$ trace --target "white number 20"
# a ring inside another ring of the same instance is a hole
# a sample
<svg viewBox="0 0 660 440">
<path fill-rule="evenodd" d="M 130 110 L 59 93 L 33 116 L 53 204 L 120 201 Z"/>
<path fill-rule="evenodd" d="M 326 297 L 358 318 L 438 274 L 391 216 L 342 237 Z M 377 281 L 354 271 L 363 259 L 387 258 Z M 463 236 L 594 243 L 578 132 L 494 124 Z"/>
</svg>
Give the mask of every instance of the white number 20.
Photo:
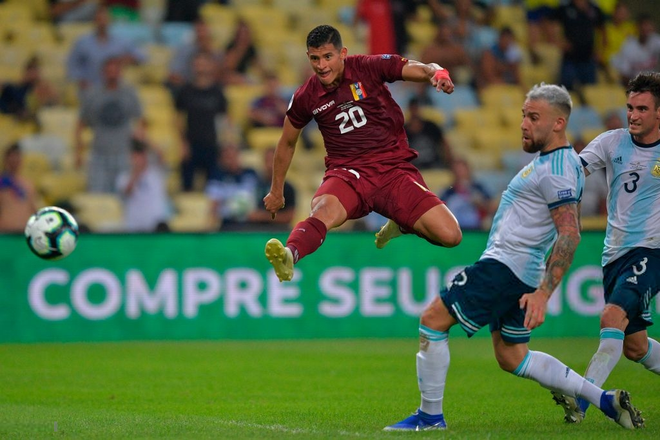
<svg viewBox="0 0 660 440">
<path fill-rule="evenodd" d="M 367 121 L 366 117 L 361 107 L 355 106 L 348 110 L 340 113 L 335 117 L 335 120 L 342 120 L 339 127 L 341 135 L 365 125 Z"/>
</svg>

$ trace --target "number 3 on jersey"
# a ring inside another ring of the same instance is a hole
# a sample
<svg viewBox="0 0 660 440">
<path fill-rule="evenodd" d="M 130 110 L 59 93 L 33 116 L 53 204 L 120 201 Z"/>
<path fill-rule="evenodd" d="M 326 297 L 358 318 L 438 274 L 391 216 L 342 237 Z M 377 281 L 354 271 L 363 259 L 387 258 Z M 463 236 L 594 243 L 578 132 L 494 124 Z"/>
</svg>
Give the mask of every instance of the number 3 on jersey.
<svg viewBox="0 0 660 440">
<path fill-rule="evenodd" d="M 355 106 L 347 110 L 338 114 L 335 118 L 335 120 L 341 120 L 339 127 L 341 135 L 365 125 L 367 121 L 367 119 L 361 107 Z"/>
</svg>

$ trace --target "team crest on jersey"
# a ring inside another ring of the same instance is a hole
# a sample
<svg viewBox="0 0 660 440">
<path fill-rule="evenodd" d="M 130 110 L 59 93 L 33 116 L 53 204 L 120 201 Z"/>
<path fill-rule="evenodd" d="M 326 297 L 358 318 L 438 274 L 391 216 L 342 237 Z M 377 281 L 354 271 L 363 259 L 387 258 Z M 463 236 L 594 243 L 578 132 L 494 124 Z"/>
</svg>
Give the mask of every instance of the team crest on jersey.
<svg viewBox="0 0 660 440">
<path fill-rule="evenodd" d="M 392 55 L 390 54 L 384 54 L 380 57 L 383 59 L 388 60 L 386 59 L 391 59 Z"/>
<path fill-rule="evenodd" d="M 531 165 L 526 169 L 524 170 L 522 174 L 522 178 L 525 178 L 533 171 L 534 167 L 535 166 Z"/>
<path fill-rule="evenodd" d="M 350 84 L 350 87 L 354 100 L 360 100 L 365 98 L 368 96 L 366 91 L 364 87 L 361 82 L 355 82 L 357 83 Z"/>
<path fill-rule="evenodd" d="M 660 178 L 660 159 L 658 159 L 655 164 L 651 172 L 651 174 L 654 176 L 652 177 Z"/>
</svg>

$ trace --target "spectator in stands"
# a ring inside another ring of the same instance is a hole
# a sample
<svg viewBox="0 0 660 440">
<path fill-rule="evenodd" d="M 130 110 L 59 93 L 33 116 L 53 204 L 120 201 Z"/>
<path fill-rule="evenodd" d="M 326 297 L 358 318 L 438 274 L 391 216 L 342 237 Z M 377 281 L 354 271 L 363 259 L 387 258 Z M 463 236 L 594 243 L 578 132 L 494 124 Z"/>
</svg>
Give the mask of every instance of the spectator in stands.
<svg viewBox="0 0 660 440">
<path fill-rule="evenodd" d="M 271 185 L 273 170 L 273 163 L 275 148 L 273 147 L 265 150 L 264 155 L 263 171 L 259 177 L 256 193 L 256 207 L 248 213 L 247 218 L 248 226 L 256 230 L 281 231 L 285 232 L 290 230 L 296 211 L 296 189 L 287 181 L 285 180 L 283 194 L 286 201 L 286 206 L 273 218 L 271 213 L 266 211 L 261 200 L 269 193 Z"/>
<path fill-rule="evenodd" d="M 126 40 L 109 34 L 110 18 L 107 6 L 100 6 L 97 10 L 94 17 L 95 29 L 92 33 L 80 37 L 74 44 L 67 61 L 67 73 L 68 79 L 77 83 L 80 90 L 84 90 L 93 85 L 99 85 L 103 79 L 102 71 L 105 61 L 110 58 L 118 59 L 127 64 L 137 64 L 145 61 L 146 57 L 143 51 Z"/>
<path fill-rule="evenodd" d="M 4 151 L 2 174 L 0 176 L 0 232 L 22 232 L 29 218 L 37 210 L 36 193 L 33 184 L 20 175 L 20 171 L 22 163 L 22 153 L 18 144 L 14 143 Z"/>
<path fill-rule="evenodd" d="M 480 27 L 484 20 L 484 15 L 482 10 L 476 6 L 474 0 L 455 0 L 453 11 L 447 16 L 447 21 L 452 31 L 454 37 L 466 50 L 470 58 L 472 63 L 476 63 L 481 55 L 482 48 L 479 40 L 477 36 Z"/>
<path fill-rule="evenodd" d="M 598 41 L 598 52 L 602 59 L 601 60 L 604 69 L 609 69 L 612 59 L 618 52 L 627 38 L 637 36 L 637 27 L 634 21 L 630 19 L 630 13 L 627 5 L 622 1 L 618 1 L 615 6 L 611 19 L 606 22 L 605 26 L 604 37 Z"/>
<path fill-rule="evenodd" d="M 647 15 L 640 15 L 637 21 L 638 36 L 626 39 L 620 50 L 612 59 L 612 64 L 614 68 L 620 76 L 621 84 L 627 85 L 628 81 L 642 71 L 653 70 L 660 68 L 660 35 L 656 32 L 655 25 L 651 17 Z"/>
<path fill-rule="evenodd" d="M 140 20 L 140 0 L 103 0 L 106 7 L 107 5 L 111 16 L 114 20 L 135 22 Z"/>
<path fill-rule="evenodd" d="M 167 0 L 165 19 L 166 22 L 189 22 L 191 23 L 199 20 L 199 9 L 208 0 Z M 226 1 L 220 1 L 220 3 L 226 3 Z"/>
<path fill-rule="evenodd" d="M 98 2 L 94 0 L 48 0 L 50 16 L 54 23 L 81 22 L 87 22 L 92 20 L 96 11 L 98 6 Z"/>
<path fill-rule="evenodd" d="M 214 49 L 211 31 L 208 25 L 200 19 L 194 24 L 194 32 L 195 36 L 193 40 L 183 44 L 176 49 L 170 61 L 167 84 L 175 93 L 184 83 L 192 81 L 193 77 L 193 61 L 196 54 L 202 52 L 210 54 L 219 63 L 222 58 L 218 52 Z"/>
<path fill-rule="evenodd" d="M 35 57 L 31 57 L 27 62 L 24 69 L 22 78 L 19 82 L 14 84 L 10 83 L 0 84 L 0 113 L 11 114 L 20 119 L 33 119 L 39 109 L 44 106 L 57 104 L 59 101 L 59 96 L 55 88 L 41 76 L 41 72 L 39 60 Z"/>
<path fill-rule="evenodd" d="M 450 25 L 445 22 L 438 24 L 436 33 L 432 42 L 423 49 L 421 56 L 420 61 L 424 63 L 436 63 L 442 66 L 450 72 L 456 84 L 465 84 L 472 81 L 472 64 L 468 53 L 465 47 L 455 36 Z"/>
<path fill-rule="evenodd" d="M 394 28 L 391 5 L 389 0 L 358 0 L 356 8 L 356 18 L 366 24 L 368 35 L 368 54 L 391 54 L 396 53 L 396 45 Z"/>
<path fill-rule="evenodd" d="M 408 108 L 408 115 L 404 126 L 410 147 L 416 150 L 420 154 L 412 162 L 419 170 L 448 168 L 451 163 L 451 151 L 440 126 L 422 116 L 418 98 L 412 98 L 409 103 Z"/>
<path fill-rule="evenodd" d="M 555 9 L 559 4 L 559 0 L 523 0 L 526 13 L 527 23 L 528 45 L 532 63 L 540 62 L 540 58 L 537 52 L 538 44 L 547 43 L 555 45 L 558 44 L 558 35 L 554 28 L 555 24 L 553 19 Z"/>
<path fill-rule="evenodd" d="M 233 230 L 246 229 L 249 213 L 253 211 L 256 207 L 257 190 L 259 182 L 259 177 L 255 170 L 243 167 L 240 158 L 240 148 L 234 145 L 225 145 L 220 150 L 217 167 L 209 179 L 206 189 L 206 194 L 212 201 L 212 221 L 219 228 L 223 230 Z"/>
<path fill-rule="evenodd" d="M 473 180 L 469 164 L 465 159 L 459 158 L 455 158 L 452 162 L 451 168 L 454 178 L 452 185 L 445 190 L 440 196 L 441 200 L 444 200 L 447 206 L 455 216 L 462 230 L 479 230 L 489 227 L 486 223 L 491 220 L 494 210 L 493 201 L 491 196 L 487 190 L 479 183 Z"/>
<path fill-rule="evenodd" d="M 167 191 L 166 177 L 161 152 L 156 148 L 138 140 L 133 140 L 131 149 L 130 159 L 131 163 L 130 168 L 124 171 L 117 177 L 116 188 L 122 199 L 124 211 L 124 230 L 130 232 L 146 232 L 165 231 L 169 230 L 167 223 L 170 216 L 170 203 Z"/>
<path fill-rule="evenodd" d="M 253 127 L 282 127 L 288 106 L 289 102 L 282 94 L 278 77 L 274 72 L 267 72 L 264 77 L 264 85 L 265 87 L 264 94 L 252 102 L 249 114 L 249 125 Z"/>
<path fill-rule="evenodd" d="M 244 20 L 239 20 L 236 26 L 235 34 L 226 47 L 225 52 L 225 56 L 222 68 L 222 79 L 225 84 L 241 84 L 250 82 L 250 74 L 253 69 L 258 76 L 263 76 L 262 68 L 256 45 L 253 38 L 252 31 L 248 23 Z"/>
<path fill-rule="evenodd" d="M 595 43 L 598 33 L 604 33 L 605 17 L 598 6 L 589 0 L 571 0 L 566 4 L 562 5 L 555 10 L 553 17 L 559 24 L 564 37 L 560 44 L 562 51 L 562 62 L 559 82 L 570 90 L 577 90 L 580 85 L 597 83 L 597 56 Z"/>
<path fill-rule="evenodd" d="M 497 43 L 489 49 L 484 51 L 481 57 L 479 68 L 479 74 L 475 76 L 477 88 L 484 88 L 492 84 L 509 84 L 520 85 L 520 67 L 523 57 L 523 53 L 520 47 L 517 43 L 512 28 L 505 27 L 500 30 Z"/>
<path fill-rule="evenodd" d="M 407 54 L 410 37 L 406 26 L 413 21 L 417 12 L 418 6 L 425 3 L 424 0 L 390 0 L 392 14 L 393 28 L 395 39 L 396 54 Z"/>
<path fill-rule="evenodd" d="M 179 113 L 178 122 L 181 146 L 181 178 L 183 191 L 193 191 L 195 173 L 200 169 L 204 172 L 204 185 L 215 167 L 218 155 L 219 141 L 219 134 L 217 128 L 217 122 L 226 115 L 227 107 L 227 102 L 223 89 L 217 80 L 217 66 L 211 54 L 200 52 L 195 55 L 193 62 L 193 80 L 183 86 L 176 96 L 175 104 Z"/>
<path fill-rule="evenodd" d="M 143 118 L 141 104 L 134 86 L 122 82 L 122 60 L 118 58 L 110 58 L 105 61 L 103 68 L 103 84 L 87 90 L 82 96 L 79 120 L 75 134 L 75 164 L 77 168 L 82 168 L 84 147 L 83 132 L 86 127 L 91 128 L 94 134 L 88 156 L 87 179 L 87 190 L 91 192 L 114 193 L 117 176 L 130 167 L 130 149 L 133 138 L 145 140 L 145 122 Z"/>
</svg>

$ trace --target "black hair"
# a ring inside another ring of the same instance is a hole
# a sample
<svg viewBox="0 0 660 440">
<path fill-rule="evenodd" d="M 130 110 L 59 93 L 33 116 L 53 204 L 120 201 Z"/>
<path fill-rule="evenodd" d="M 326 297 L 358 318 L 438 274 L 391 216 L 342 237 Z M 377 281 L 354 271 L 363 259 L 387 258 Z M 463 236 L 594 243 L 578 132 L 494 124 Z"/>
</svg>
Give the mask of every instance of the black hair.
<svg viewBox="0 0 660 440">
<path fill-rule="evenodd" d="M 333 45 L 337 50 L 341 50 L 343 46 L 341 35 L 337 29 L 329 25 L 320 25 L 309 32 L 306 43 L 308 48 L 318 48 L 328 43 Z"/>
<path fill-rule="evenodd" d="M 656 108 L 660 107 L 660 72 L 648 71 L 644 71 L 639 73 L 632 79 L 628 83 L 626 91 L 626 96 L 628 96 L 632 93 L 639 93 L 648 92 L 652 94 L 655 102 Z"/>
</svg>

